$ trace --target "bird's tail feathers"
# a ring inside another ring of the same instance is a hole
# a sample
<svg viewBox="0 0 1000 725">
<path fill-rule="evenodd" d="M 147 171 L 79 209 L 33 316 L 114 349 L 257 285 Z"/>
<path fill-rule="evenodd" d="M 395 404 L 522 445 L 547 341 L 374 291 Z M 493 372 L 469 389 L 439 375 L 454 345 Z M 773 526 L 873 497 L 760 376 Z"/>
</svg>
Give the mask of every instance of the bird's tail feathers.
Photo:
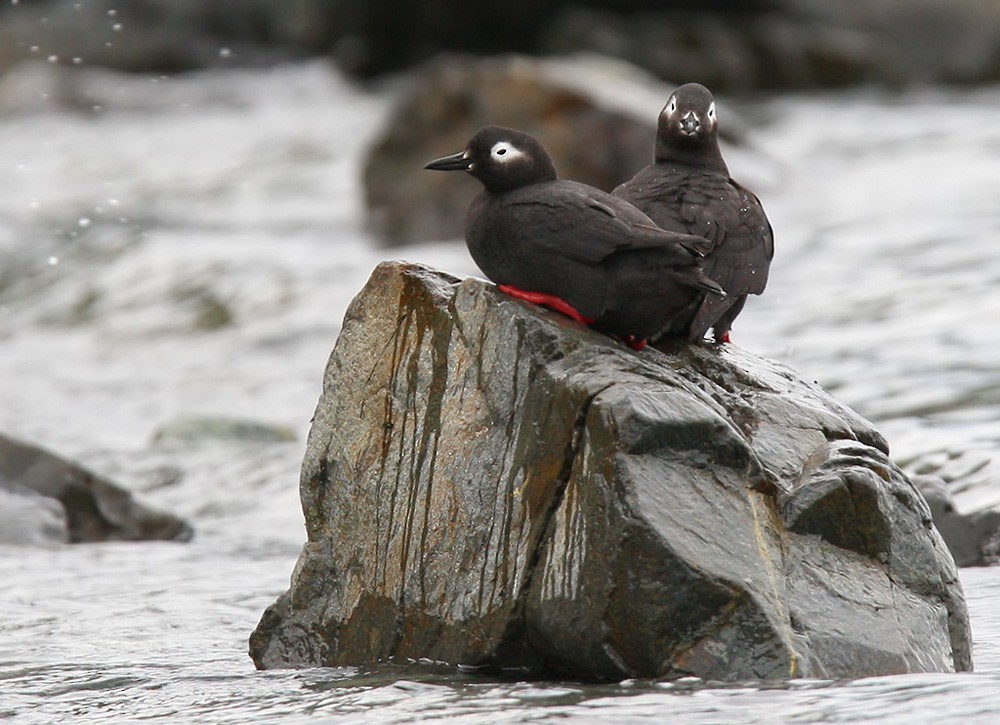
<svg viewBox="0 0 1000 725">
<path fill-rule="evenodd" d="M 726 291 L 716 282 L 699 271 L 699 277 L 697 287 L 720 297 L 726 297 L 727 295 Z"/>
<path fill-rule="evenodd" d="M 649 243 L 659 246 L 664 244 L 676 246 L 697 257 L 703 257 L 712 251 L 714 245 L 712 241 L 696 235 L 692 235 L 669 231 L 654 225 L 644 224 L 636 224 L 635 228 L 649 232 Z"/>
<path fill-rule="evenodd" d="M 693 254 L 699 257 L 704 257 L 712 251 L 714 244 L 711 240 L 695 235 L 683 235 L 679 242 L 681 246 Z"/>
<path fill-rule="evenodd" d="M 677 279 L 681 284 L 713 294 L 719 297 L 726 297 L 727 293 L 720 285 L 709 277 L 698 266 L 684 269 L 683 273 L 677 275 Z"/>
</svg>

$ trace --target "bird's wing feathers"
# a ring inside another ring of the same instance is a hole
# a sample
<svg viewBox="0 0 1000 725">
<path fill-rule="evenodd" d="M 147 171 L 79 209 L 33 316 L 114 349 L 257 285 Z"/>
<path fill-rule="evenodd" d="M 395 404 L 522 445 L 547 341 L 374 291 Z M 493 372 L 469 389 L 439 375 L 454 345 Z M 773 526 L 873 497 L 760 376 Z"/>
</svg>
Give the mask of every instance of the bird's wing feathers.
<svg viewBox="0 0 1000 725">
<path fill-rule="evenodd" d="M 593 189 L 570 182 L 559 182 L 544 195 L 537 194 L 509 199 L 505 205 L 520 229 L 537 229 L 532 239 L 533 244 L 552 247 L 560 255 L 585 263 L 599 263 L 615 252 L 632 249 L 663 249 L 665 253 L 663 262 L 681 265 L 692 264 L 702 244 L 701 240 L 665 231 L 653 225 L 647 217 L 629 204 L 608 195 L 606 199 L 596 195 Z"/>
<path fill-rule="evenodd" d="M 769 222 L 757 197 L 731 179 L 718 174 L 706 174 L 660 168 L 654 165 L 637 174 L 635 178 L 615 190 L 615 194 L 631 201 L 665 229 L 704 237 L 708 242 L 703 268 L 708 275 L 720 283 L 731 296 L 762 293 L 766 284 L 769 264 L 773 254 L 773 235 Z"/>
<path fill-rule="evenodd" d="M 721 203 L 727 210 L 719 214 L 718 253 L 709 255 L 704 264 L 705 272 L 718 282 L 734 296 L 763 293 L 767 282 L 770 263 L 773 253 L 773 232 L 757 196 L 730 180 L 729 192 Z"/>
</svg>

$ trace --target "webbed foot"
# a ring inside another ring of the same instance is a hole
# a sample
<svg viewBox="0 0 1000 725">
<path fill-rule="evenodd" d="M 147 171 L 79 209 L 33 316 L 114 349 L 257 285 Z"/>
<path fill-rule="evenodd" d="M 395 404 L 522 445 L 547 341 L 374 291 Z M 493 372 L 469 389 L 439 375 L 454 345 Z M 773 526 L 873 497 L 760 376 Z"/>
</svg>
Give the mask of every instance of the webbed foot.
<svg viewBox="0 0 1000 725">
<path fill-rule="evenodd" d="M 546 293 L 530 292 L 508 285 L 497 285 L 500 291 L 510 296 L 538 305 L 547 307 L 585 325 L 591 325 L 595 320 L 584 316 L 568 303 L 560 297 Z"/>
</svg>

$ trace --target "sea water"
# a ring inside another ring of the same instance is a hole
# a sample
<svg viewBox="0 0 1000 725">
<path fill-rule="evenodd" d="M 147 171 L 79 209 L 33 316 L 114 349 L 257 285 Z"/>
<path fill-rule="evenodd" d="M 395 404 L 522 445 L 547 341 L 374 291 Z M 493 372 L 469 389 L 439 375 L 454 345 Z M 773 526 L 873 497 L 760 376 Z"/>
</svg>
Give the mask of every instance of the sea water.
<svg viewBox="0 0 1000 725">
<path fill-rule="evenodd" d="M 382 258 L 407 258 L 468 275 L 477 273 L 460 241 L 382 250 L 365 230 L 358 172 L 365 147 L 385 120 L 394 91 L 358 89 L 322 62 L 260 70 L 218 70 L 178 77 L 130 76 L 84 68 L 51 83 L 53 70 L 23 69 L 0 85 L 0 431 L 52 449 L 120 482 L 145 502 L 188 518 L 197 530 L 192 543 L 120 543 L 50 548 L 0 546 L 0 719 L 18 723 L 159 721 L 212 723 L 585 721 L 770 722 L 998 722 L 1000 714 L 1000 568 L 962 570 L 973 626 L 976 672 L 784 683 L 625 682 L 605 684 L 489 680 L 452 667 L 342 668 L 255 672 L 246 640 L 264 610 L 284 589 L 305 535 L 297 488 L 298 471 L 325 364 L 347 304 Z M 965 512 L 1000 502 L 1000 93 L 1000 89 L 902 92 L 856 91 L 723 102 L 751 124 L 751 144 L 729 159 L 733 174 L 757 190 L 774 225 L 777 251 L 767 294 L 751 301 L 733 329 L 734 343 L 790 364 L 879 425 L 904 468 L 945 476 Z M 170 435 L 177 422 L 208 417 L 248 419 L 294 432 L 295 442 L 253 443 L 223 437 Z"/>
</svg>

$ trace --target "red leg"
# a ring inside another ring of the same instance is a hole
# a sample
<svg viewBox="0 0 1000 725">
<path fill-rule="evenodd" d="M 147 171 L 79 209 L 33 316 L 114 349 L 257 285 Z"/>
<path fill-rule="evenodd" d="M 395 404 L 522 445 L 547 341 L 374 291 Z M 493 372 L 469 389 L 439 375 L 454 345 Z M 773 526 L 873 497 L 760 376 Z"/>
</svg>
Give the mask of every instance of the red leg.
<svg viewBox="0 0 1000 725">
<path fill-rule="evenodd" d="M 721 343 L 731 343 L 730 331 L 727 331 L 722 335 L 721 340 L 718 341 Z"/>
<path fill-rule="evenodd" d="M 535 304 L 544 306 L 554 310 L 576 321 L 586 325 L 592 324 L 595 320 L 584 316 L 562 299 L 556 296 L 543 293 L 529 292 L 507 285 L 497 285 L 500 291 L 513 297 Z"/>
<path fill-rule="evenodd" d="M 643 350 L 648 344 L 648 340 L 643 338 L 638 338 L 632 335 L 621 336 L 621 339 L 625 344 L 634 350 L 639 351 Z"/>
</svg>

